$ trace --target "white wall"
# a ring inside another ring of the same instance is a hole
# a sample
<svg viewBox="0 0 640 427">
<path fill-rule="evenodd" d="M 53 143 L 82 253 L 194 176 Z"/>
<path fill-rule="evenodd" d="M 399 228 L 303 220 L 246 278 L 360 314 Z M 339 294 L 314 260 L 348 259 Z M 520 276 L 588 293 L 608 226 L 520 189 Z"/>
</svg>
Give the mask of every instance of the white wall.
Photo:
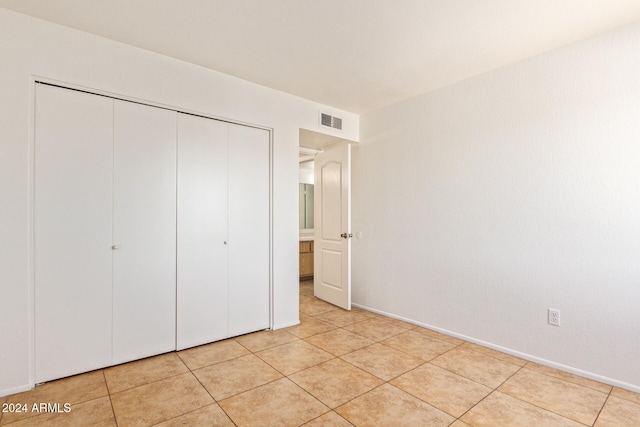
<svg viewBox="0 0 640 427">
<path fill-rule="evenodd" d="M 360 143 L 353 146 L 352 188 L 353 230 L 363 232 L 363 238 L 353 240 L 353 300 L 356 304 L 441 329 L 533 359 L 640 392 L 640 77 L 640 23 L 449 86 L 361 116 Z M 547 325 L 547 308 L 561 310 L 561 327 Z"/>
<path fill-rule="evenodd" d="M 274 142 L 273 244 L 274 318 L 275 328 L 298 323 L 298 134 L 301 127 L 322 132 L 318 124 L 319 110 L 327 110 L 324 106 L 173 59 L 11 12 L 0 8 L 0 175 L 0 396 L 27 389 L 32 382 L 32 304 L 30 266 L 30 158 L 32 131 L 33 77 L 37 76 L 198 113 L 273 128 Z M 338 135 L 358 140 L 358 116 L 331 108 L 344 118 L 344 130 Z"/>
</svg>

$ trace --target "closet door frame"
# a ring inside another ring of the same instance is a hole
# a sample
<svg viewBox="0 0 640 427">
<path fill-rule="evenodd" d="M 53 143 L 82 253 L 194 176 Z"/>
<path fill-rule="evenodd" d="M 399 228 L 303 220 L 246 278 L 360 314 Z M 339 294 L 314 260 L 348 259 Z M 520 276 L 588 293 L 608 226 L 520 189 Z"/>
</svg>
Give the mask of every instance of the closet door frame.
<svg viewBox="0 0 640 427">
<path fill-rule="evenodd" d="M 199 116 L 206 118 L 265 130 L 269 132 L 269 330 L 274 328 L 273 267 L 273 188 L 274 179 L 273 128 L 237 121 L 232 121 L 227 118 L 204 114 L 200 112 L 147 100 L 86 86 L 76 84 L 42 76 L 29 75 L 29 119 L 30 125 L 28 131 L 28 208 L 27 212 L 28 230 L 28 302 L 28 316 L 27 320 L 29 339 L 28 357 L 29 361 L 29 385 L 31 389 L 36 385 L 35 324 L 35 247 L 34 225 L 35 213 L 34 209 L 35 193 L 35 116 L 36 102 L 35 98 L 36 86 L 40 84 L 55 86 L 62 89 L 78 91 L 119 100 L 127 101 Z"/>
</svg>

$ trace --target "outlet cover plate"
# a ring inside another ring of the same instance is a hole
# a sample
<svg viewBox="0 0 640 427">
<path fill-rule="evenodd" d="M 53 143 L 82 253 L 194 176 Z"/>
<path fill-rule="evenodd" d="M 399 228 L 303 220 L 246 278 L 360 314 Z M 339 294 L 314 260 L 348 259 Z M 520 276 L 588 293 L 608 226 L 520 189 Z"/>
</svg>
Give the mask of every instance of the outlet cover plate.
<svg viewBox="0 0 640 427">
<path fill-rule="evenodd" d="M 560 326 L 560 311 L 555 309 L 548 309 L 548 323 L 551 325 L 556 326 Z"/>
</svg>

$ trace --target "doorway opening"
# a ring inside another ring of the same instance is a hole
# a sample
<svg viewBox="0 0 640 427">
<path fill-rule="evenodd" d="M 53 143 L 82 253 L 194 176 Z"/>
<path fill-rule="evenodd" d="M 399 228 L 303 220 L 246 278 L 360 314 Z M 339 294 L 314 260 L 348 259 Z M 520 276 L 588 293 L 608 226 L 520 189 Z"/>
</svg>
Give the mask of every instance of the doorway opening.
<svg viewBox="0 0 640 427">
<path fill-rule="evenodd" d="M 309 294 L 344 309 L 350 310 L 350 238 L 352 234 L 350 228 L 350 145 L 353 141 L 300 128 L 299 139 L 299 249 L 299 265 L 301 289 L 305 289 L 305 294 Z"/>
</svg>

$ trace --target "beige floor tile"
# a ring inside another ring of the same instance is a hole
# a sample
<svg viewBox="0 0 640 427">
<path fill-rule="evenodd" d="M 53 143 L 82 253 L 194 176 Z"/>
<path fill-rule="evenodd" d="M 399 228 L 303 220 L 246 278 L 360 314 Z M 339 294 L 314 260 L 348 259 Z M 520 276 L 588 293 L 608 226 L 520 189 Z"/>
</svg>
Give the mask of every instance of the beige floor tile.
<svg viewBox="0 0 640 427">
<path fill-rule="evenodd" d="M 5 397 L 0 397 L 0 408 L 2 408 L 2 404 L 5 403 L 8 397 L 9 396 L 3 396 Z M 0 424 L 2 424 L 3 411 L 1 409 L 0 412 Z"/>
<path fill-rule="evenodd" d="M 457 346 L 465 343 L 465 341 L 436 331 L 426 328 L 420 327 L 413 329 L 418 332 L 433 338 L 449 342 Z"/>
<path fill-rule="evenodd" d="M 370 319 L 371 315 L 363 310 L 353 310 L 349 311 L 340 309 L 335 309 L 313 316 L 319 319 L 325 321 L 340 327 L 344 327 L 359 322 L 365 321 Z"/>
<path fill-rule="evenodd" d="M 479 352 L 496 358 L 505 362 L 520 366 L 523 366 L 528 363 L 526 360 L 504 353 L 496 350 L 473 343 L 465 342 L 460 346 L 461 348 Z"/>
<path fill-rule="evenodd" d="M 312 420 L 304 425 L 306 427 L 352 427 L 353 425 L 335 412 L 331 411 L 324 414 L 319 417 Z"/>
<path fill-rule="evenodd" d="M 640 393 L 637 393 L 616 387 L 614 387 L 611 393 L 612 396 L 615 396 L 632 402 L 640 404 Z"/>
<path fill-rule="evenodd" d="M 498 387 L 503 382 L 521 368 L 517 365 L 511 364 L 478 352 L 456 347 L 448 352 L 432 360 L 430 363 L 477 382 L 492 388 Z"/>
<path fill-rule="evenodd" d="M 250 354 L 248 350 L 233 339 L 228 339 L 184 350 L 178 352 L 178 355 L 191 370 L 198 369 L 213 364 L 218 363 L 242 356 Z"/>
<path fill-rule="evenodd" d="M 342 356 L 342 359 L 385 381 L 388 381 L 424 363 L 422 359 L 417 358 L 378 343 Z"/>
<path fill-rule="evenodd" d="M 290 343 L 275 347 L 256 353 L 256 355 L 280 372 L 285 375 L 289 375 L 307 368 L 314 366 L 331 359 L 336 358 L 333 355 L 305 341 L 299 340 Z"/>
<path fill-rule="evenodd" d="M 620 398 L 614 396 L 610 396 L 598 418 L 594 426 L 597 427 L 635 427 L 640 426 L 640 403 L 636 403 Z"/>
<path fill-rule="evenodd" d="M 180 416 L 156 425 L 155 427 L 170 427 L 193 426 L 202 426 L 231 427 L 235 425 L 219 406 L 219 405 L 215 403 Z"/>
<path fill-rule="evenodd" d="M 372 319 L 360 322 L 344 327 L 344 329 L 365 337 L 377 342 L 381 341 L 408 331 L 409 329 L 392 323 L 385 320 L 377 319 Z"/>
<path fill-rule="evenodd" d="M 308 369 L 292 374 L 289 378 L 309 393 L 314 396 L 330 408 L 334 408 L 384 383 L 376 377 L 340 359 L 334 359 Z"/>
<path fill-rule="evenodd" d="M 425 328 L 355 307 L 348 312 L 313 297 L 313 280 L 300 283 L 300 324 L 276 331 L 263 331 L 50 382 L 30 391 L 0 398 L 0 402 L 26 403 L 30 412 L 19 414 L 0 414 L 0 425 L 31 426 L 106 426 L 154 425 L 164 427 L 199 425 L 320 426 L 448 425 L 452 427 L 514 426 L 583 427 L 595 421 L 594 427 L 640 427 L 640 394 L 614 387 L 521 359 Z M 42 413 L 33 411 L 33 403 L 71 404 L 70 413 Z"/>
<path fill-rule="evenodd" d="M 212 396 L 218 401 L 243 392 L 281 378 L 281 374 L 255 355 L 252 354 L 212 365 L 193 371 L 193 373 Z"/>
<path fill-rule="evenodd" d="M 5 413 L 2 418 L 2 423 L 4 424 L 39 415 L 30 411 L 34 403 L 59 403 L 63 406 L 65 402 L 73 405 L 102 397 L 108 395 L 108 392 L 102 369 L 58 380 L 52 381 L 36 387 L 32 390 L 8 396 L 7 403 L 15 403 L 26 404 L 29 411 L 20 413 Z"/>
<path fill-rule="evenodd" d="M 395 386 L 415 396 L 441 410 L 455 417 L 459 417 L 494 390 L 492 389 L 433 365 L 425 364 L 402 375 L 390 382 Z"/>
<path fill-rule="evenodd" d="M 426 361 L 430 360 L 452 349 L 456 346 L 448 342 L 432 338 L 418 332 L 411 330 L 382 341 L 383 344 L 416 357 L 418 357 Z"/>
<path fill-rule="evenodd" d="M 339 329 L 312 336 L 304 340 L 336 356 L 340 356 L 373 344 L 374 342 L 364 337 L 342 329 Z"/>
<path fill-rule="evenodd" d="M 282 330 L 267 330 L 253 333 L 234 338 L 235 340 L 250 351 L 255 352 L 300 339 L 285 330 L 281 329 Z"/>
<path fill-rule="evenodd" d="M 105 369 L 104 374 L 110 393 L 115 393 L 170 377 L 188 372 L 189 370 L 175 352 L 174 352 L 119 365 Z"/>
<path fill-rule="evenodd" d="M 262 427 L 271 426 L 283 427 L 290 426 L 298 426 L 313 419 L 329 411 L 327 407 L 286 378 L 278 380 L 253 389 L 238 395 L 222 400 L 219 404 L 237 426 L 258 426 Z"/>
<path fill-rule="evenodd" d="M 356 307 L 352 305 L 351 309 L 349 312 L 356 314 L 361 314 L 367 317 L 372 318 L 376 316 L 378 316 L 379 315 L 375 313 L 365 309 L 358 307 Z"/>
<path fill-rule="evenodd" d="M 499 392 L 494 392 L 460 418 L 462 421 L 474 427 L 506 427 L 510 426 L 525 427 L 585 427 L 583 425 L 554 413 L 535 406 Z"/>
<path fill-rule="evenodd" d="M 419 328 L 420 327 L 416 325 L 402 320 L 384 316 L 382 315 L 377 315 L 384 321 L 399 327 L 401 327 L 408 330 Z M 371 313 L 374 314 L 376 313 Z"/>
<path fill-rule="evenodd" d="M 300 338 L 306 338 L 310 336 L 315 335 L 332 330 L 336 329 L 336 326 L 327 322 L 322 321 L 310 316 L 302 314 L 300 319 L 301 323 L 298 325 L 286 328 L 285 330 L 290 333 Z"/>
<path fill-rule="evenodd" d="M 584 424 L 592 425 L 605 402 L 607 394 L 566 381 L 524 368 L 499 387 L 499 391 L 506 394 Z"/>
<path fill-rule="evenodd" d="M 393 318 L 385 315 L 383 314 L 365 310 L 365 312 L 369 313 L 372 319 L 385 320 L 393 323 L 397 322 L 399 326 L 403 326 L 408 329 L 410 329 L 418 327 L 417 325 L 398 319 Z"/>
<path fill-rule="evenodd" d="M 336 306 L 328 303 L 313 296 L 309 295 L 300 295 L 299 310 L 304 313 L 308 315 L 315 315 L 336 309 Z"/>
<path fill-rule="evenodd" d="M 360 426 L 373 426 L 377 427 L 388 426 L 419 426 L 442 427 L 447 426 L 453 422 L 454 418 L 447 414 L 403 391 L 389 384 L 385 384 L 337 408 L 336 412 L 355 425 Z"/>
<path fill-rule="evenodd" d="M 313 282 L 311 279 L 310 281 L 306 281 L 300 282 L 300 295 L 308 295 L 313 296 L 314 289 L 313 286 Z"/>
<path fill-rule="evenodd" d="M 583 386 L 605 393 L 609 393 L 612 389 L 612 386 L 592 380 L 542 365 L 532 362 L 527 362 L 525 368 L 574 383 Z"/>
<path fill-rule="evenodd" d="M 147 426 L 168 420 L 212 403 L 213 399 L 191 373 L 188 373 L 169 378 L 111 395 L 112 404 L 115 414 L 118 426 Z"/>
<path fill-rule="evenodd" d="M 64 406 L 59 407 L 61 412 L 44 413 L 10 424 L 12 426 L 47 427 L 54 426 L 77 427 L 91 426 L 100 427 L 115 427 L 116 423 L 110 401 L 108 396 L 99 398 L 70 406 L 69 412 L 64 412 Z"/>
</svg>

